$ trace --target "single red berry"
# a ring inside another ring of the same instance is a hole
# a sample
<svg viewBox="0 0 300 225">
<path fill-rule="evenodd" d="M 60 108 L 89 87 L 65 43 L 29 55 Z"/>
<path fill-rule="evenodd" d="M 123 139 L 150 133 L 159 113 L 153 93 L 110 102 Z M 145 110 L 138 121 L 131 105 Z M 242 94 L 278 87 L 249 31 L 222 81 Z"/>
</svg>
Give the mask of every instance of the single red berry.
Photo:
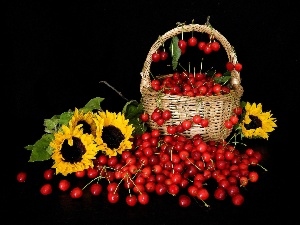
<svg viewBox="0 0 300 225">
<path fill-rule="evenodd" d="M 169 55 L 168 52 L 164 51 L 163 51 L 159 53 L 160 55 L 160 60 L 164 61 L 165 60 L 167 59 Z"/>
<path fill-rule="evenodd" d="M 229 120 L 227 120 L 224 122 L 224 126 L 228 129 L 231 129 L 233 127 L 233 123 Z"/>
<path fill-rule="evenodd" d="M 83 194 L 83 192 L 81 188 L 77 187 L 76 187 L 72 189 L 70 193 L 71 198 L 76 199 L 81 198 Z"/>
<path fill-rule="evenodd" d="M 87 171 L 83 170 L 81 171 L 77 171 L 76 170 L 75 175 L 77 178 L 81 178 L 85 176 L 86 172 Z"/>
<path fill-rule="evenodd" d="M 234 66 L 234 69 L 239 72 L 242 70 L 242 64 L 238 63 L 237 62 Z"/>
<path fill-rule="evenodd" d="M 243 204 L 244 202 L 244 197 L 239 193 L 237 194 L 231 197 L 233 198 L 231 199 L 233 204 L 236 206 L 239 206 Z"/>
<path fill-rule="evenodd" d="M 196 124 L 200 124 L 200 123 L 202 119 L 203 118 L 199 115 L 194 115 L 193 118 L 193 122 Z"/>
<path fill-rule="evenodd" d="M 149 119 L 149 114 L 145 112 L 141 114 L 140 117 L 139 117 L 142 122 L 147 122 Z"/>
<path fill-rule="evenodd" d="M 52 179 L 54 174 L 54 170 L 52 169 L 48 169 L 46 170 L 45 170 L 43 175 L 46 180 L 51 180 Z"/>
<path fill-rule="evenodd" d="M 186 208 L 186 207 L 190 206 L 191 202 L 191 198 L 189 196 L 182 194 L 181 196 L 180 194 L 178 201 L 179 199 L 179 206 L 182 207 Z"/>
<path fill-rule="evenodd" d="M 227 62 L 226 65 L 226 69 L 229 71 L 231 71 L 235 68 L 233 63 L 231 62 Z"/>
<path fill-rule="evenodd" d="M 40 193 L 43 195 L 48 195 L 52 193 L 52 188 L 51 184 L 44 184 L 40 189 Z"/>
<path fill-rule="evenodd" d="M 242 107 L 239 106 L 235 108 L 234 107 L 233 112 L 237 115 L 241 115 L 242 113 Z"/>
<path fill-rule="evenodd" d="M 207 127 L 209 123 L 208 119 L 203 119 L 200 121 L 200 125 L 203 127 Z"/>
<path fill-rule="evenodd" d="M 142 192 L 142 193 L 138 195 L 138 202 L 143 205 L 145 205 L 149 203 L 149 196 L 146 192 Z"/>
<path fill-rule="evenodd" d="M 92 195 L 97 196 L 101 194 L 102 190 L 102 185 L 98 183 L 93 183 L 90 187 L 90 191 Z"/>
<path fill-rule="evenodd" d="M 135 195 L 129 194 L 131 195 L 126 196 L 126 202 L 128 206 L 135 206 L 136 205 L 138 200 L 137 199 L 136 195 Z"/>
<path fill-rule="evenodd" d="M 206 43 L 202 41 L 198 43 L 198 46 L 199 50 L 204 50 L 204 49 L 206 45 Z"/>
<path fill-rule="evenodd" d="M 197 38 L 193 36 L 194 37 L 189 38 L 188 41 L 188 46 L 196 46 L 198 41 L 197 42 Z"/>
<path fill-rule="evenodd" d="M 67 191 L 70 187 L 70 182 L 68 180 L 64 179 L 62 179 L 61 181 L 60 179 L 58 186 L 61 191 Z"/>
<path fill-rule="evenodd" d="M 237 115 L 232 115 L 230 118 L 230 120 L 234 126 L 235 125 L 238 123 L 239 119 Z"/>
<path fill-rule="evenodd" d="M 178 45 L 181 50 L 184 51 L 185 51 L 187 46 L 187 42 L 184 40 L 182 39 L 178 41 Z"/>
<path fill-rule="evenodd" d="M 159 53 L 157 52 L 156 52 L 152 54 L 152 61 L 155 62 L 159 62 L 161 57 Z"/>
<path fill-rule="evenodd" d="M 211 44 L 211 47 L 212 51 L 216 51 L 214 52 L 219 51 L 220 47 L 220 46 L 219 42 L 215 41 L 214 40 Z"/>
<path fill-rule="evenodd" d="M 108 201 L 113 204 L 118 202 L 120 197 L 118 193 L 116 192 L 109 192 L 107 196 Z"/>
<path fill-rule="evenodd" d="M 16 177 L 17 181 L 20 182 L 25 182 L 27 178 L 27 173 L 23 171 L 22 171 L 18 173 Z"/>
</svg>

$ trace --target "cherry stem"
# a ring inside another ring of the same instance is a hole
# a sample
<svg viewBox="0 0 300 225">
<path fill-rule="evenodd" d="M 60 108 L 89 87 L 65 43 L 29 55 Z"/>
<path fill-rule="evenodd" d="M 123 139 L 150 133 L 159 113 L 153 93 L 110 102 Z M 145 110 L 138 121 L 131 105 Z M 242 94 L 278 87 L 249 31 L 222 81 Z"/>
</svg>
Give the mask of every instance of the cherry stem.
<svg viewBox="0 0 300 225">
<path fill-rule="evenodd" d="M 268 171 L 266 168 L 259 164 L 256 165 L 260 166 L 264 171 Z"/>
<path fill-rule="evenodd" d="M 122 95 L 122 93 L 117 90 L 106 81 L 101 81 L 98 83 L 104 83 L 105 84 L 112 89 L 120 96 L 124 99 L 124 100 L 129 101 L 127 98 Z"/>
</svg>

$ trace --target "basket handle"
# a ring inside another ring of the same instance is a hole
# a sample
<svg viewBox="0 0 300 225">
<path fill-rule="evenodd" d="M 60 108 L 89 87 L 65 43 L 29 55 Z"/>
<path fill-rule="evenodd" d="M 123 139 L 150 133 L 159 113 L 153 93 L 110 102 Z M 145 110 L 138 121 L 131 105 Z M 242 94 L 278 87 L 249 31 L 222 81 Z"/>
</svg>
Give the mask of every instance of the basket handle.
<svg viewBox="0 0 300 225">
<path fill-rule="evenodd" d="M 230 44 L 225 37 L 216 30 L 210 26 L 205 24 L 206 25 L 193 24 L 189 24 L 174 28 L 170 30 L 161 36 L 159 38 L 152 46 L 149 51 L 145 61 L 143 67 L 141 74 L 142 80 L 141 79 L 140 89 L 142 93 L 142 89 L 151 87 L 150 70 L 152 59 L 152 54 L 155 53 L 164 42 L 169 39 L 184 32 L 191 32 L 193 31 L 205 33 L 213 35 L 215 39 L 219 41 L 224 48 L 227 54 L 229 61 L 235 64 L 237 61 L 237 57 L 235 52 L 233 48 Z M 241 81 L 239 72 L 235 70 L 231 70 L 231 83 L 233 87 L 237 92 L 240 97 L 243 93 L 243 89 L 240 84 Z"/>
</svg>

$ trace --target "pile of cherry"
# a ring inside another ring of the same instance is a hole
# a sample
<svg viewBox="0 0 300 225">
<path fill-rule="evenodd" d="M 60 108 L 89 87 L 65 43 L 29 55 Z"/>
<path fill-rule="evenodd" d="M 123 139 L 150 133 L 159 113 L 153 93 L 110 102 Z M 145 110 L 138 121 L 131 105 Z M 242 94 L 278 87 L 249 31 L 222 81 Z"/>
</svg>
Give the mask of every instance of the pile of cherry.
<svg viewBox="0 0 300 225">
<path fill-rule="evenodd" d="M 181 134 L 167 135 L 161 135 L 159 130 L 152 130 L 134 137 L 132 149 L 124 151 L 121 155 L 109 157 L 103 154 L 97 156 L 94 162 L 94 167 L 71 174 L 78 178 L 87 178 L 88 180 L 85 186 L 71 186 L 71 182 L 64 176 L 59 180 L 58 185 L 55 187 L 49 182 L 55 174 L 54 169 L 48 169 L 44 172 L 45 184 L 41 185 L 40 192 L 43 195 L 48 195 L 52 193 L 54 188 L 58 189 L 62 192 L 69 192 L 70 197 L 75 199 L 81 198 L 86 191 L 95 196 L 102 194 L 106 194 L 109 203 L 117 203 L 123 190 L 126 194 L 125 200 L 128 206 L 134 206 L 138 204 L 144 205 L 149 203 L 151 194 L 164 195 L 168 194 L 178 198 L 178 204 L 182 207 L 189 207 L 193 200 L 202 202 L 204 206 L 209 207 L 207 200 L 213 198 L 221 201 L 229 197 L 234 205 L 239 206 L 243 204 L 244 200 L 244 196 L 241 189 L 246 187 L 250 183 L 257 182 L 259 176 L 257 167 L 267 170 L 259 164 L 262 159 L 262 154 L 248 147 L 242 152 L 237 150 L 235 146 L 225 141 L 220 142 L 210 141 L 204 142 L 199 134 L 191 138 L 188 138 Z M 26 182 L 27 173 L 23 171 L 17 174 L 17 180 L 20 182 Z M 208 185 L 213 183 L 214 190 Z"/>
</svg>

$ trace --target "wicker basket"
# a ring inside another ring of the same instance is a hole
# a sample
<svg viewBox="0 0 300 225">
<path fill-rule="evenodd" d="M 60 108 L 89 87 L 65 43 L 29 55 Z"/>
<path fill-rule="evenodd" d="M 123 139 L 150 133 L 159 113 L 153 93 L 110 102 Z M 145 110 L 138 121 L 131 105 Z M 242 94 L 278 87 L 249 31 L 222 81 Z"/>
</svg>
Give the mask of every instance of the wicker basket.
<svg viewBox="0 0 300 225">
<path fill-rule="evenodd" d="M 143 105 L 145 112 L 151 114 L 157 106 L 157 101 L 160 100 L 160 106 L 164 109 L 169 109 L 172 114 L 172 118 L 160 126 L 150 119 L 148 123 L 151 129 L 159 129 L 163 134 L 167 134 L 167 126 L 170 125 L 178 124 L 185 119 L 191 119 L 194 115 L 199 114 L 204 118 L 208 119 L 209 123 L 208 127 L 202 127 L 199 125 L 193 125 L 191 129 L 184 131 L 184 136 L 191 137 L 197 134 L 201 135 L 204 141 L 219 141 L 225 139 L 230 135 L 231 131 L 224 126 L 224 121 L 229 119 L 233 112 L 234 108 L 240 105 L 240 99 L 243 93 L 243 89 L 240 83 L 240 75 L 238 71 L 234 70 L 231 71 L 231 79 L 230 81 L 233 88 L 229 94 L 214 96 L 198 96 L 194 97 L 174 95 L 164 94 L 151 89 L 150 68 L 152 61 L 152 54 L 158 50 L 160 46 L 162 46 L 165 41 L 184 32 L 199 32 L 213 35 L 215 39 L 219 41 L 226 51 L 228 57 L 228 61 L 235 63 L 237 62 L 237 58 L 233 48 L 224 36 L 207 24 L 203 25 L 195 24 L 190 24 L 174 28 L 163 35 L 153 44 L 147 56 L 142 69 L 141 76 L 140 90 L 142 97 L 141 101 Z M 162 75 L 167 76 L 172 74 Z"/>
</svg>

